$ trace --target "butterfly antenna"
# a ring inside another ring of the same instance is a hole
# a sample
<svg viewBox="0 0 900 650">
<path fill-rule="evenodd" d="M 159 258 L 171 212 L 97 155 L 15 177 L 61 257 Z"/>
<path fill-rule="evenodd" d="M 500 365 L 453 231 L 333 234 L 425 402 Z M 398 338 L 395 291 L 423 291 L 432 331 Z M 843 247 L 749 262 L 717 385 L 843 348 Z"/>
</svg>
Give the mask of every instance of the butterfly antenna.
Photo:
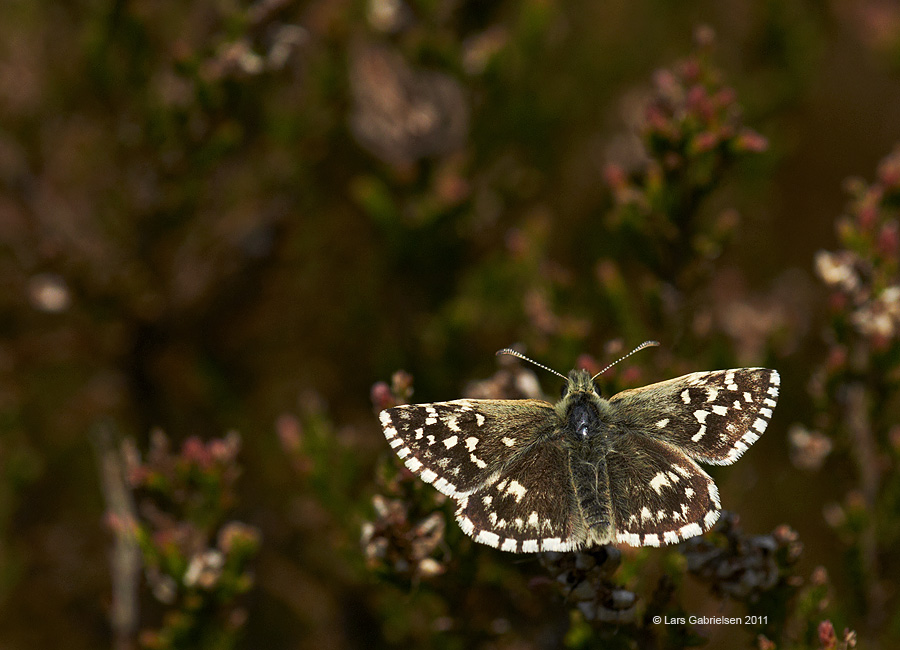
<svg viewBox="0 0 900 650">
<path fill-rule="evenodd" d="M 639 351 L 648 347 L 660 346 L 659 341 L 649 340 L 639 345 L 630 352 L 607 366 L 593 376 L 591 381 L 615 365 Z"/>
<path fill-rule="evenodd" d="M 526 361 L 536 366 L 548 371 L 565 379 L 567 379 L 565 376 L 558 372 L 527 357 L 513 349 L 505 348 L 496 353 L 497 356 L 504 354 L 511 355 Z"/>
</svg>

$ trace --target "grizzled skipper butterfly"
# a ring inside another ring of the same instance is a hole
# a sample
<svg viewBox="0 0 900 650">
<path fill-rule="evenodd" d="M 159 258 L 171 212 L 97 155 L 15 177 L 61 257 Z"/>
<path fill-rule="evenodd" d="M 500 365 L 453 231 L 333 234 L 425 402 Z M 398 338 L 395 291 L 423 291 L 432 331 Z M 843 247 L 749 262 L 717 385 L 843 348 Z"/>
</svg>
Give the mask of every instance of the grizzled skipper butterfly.
<svg viewBox="0 0 900 650">
<path fill-rule="evenodd" d="M 567 379 L 562 398 L 554 405 L 541 400 L 464 400 L 392 407 L 379 413 L 386 439 L 408 469 L 457 502 L 456 518 L 463 531 L 480 543 L 513 552 L 564 551 L 612 543 L 651 547 L 675 543 L 703 533 L 716 522 L 722 509 L 716 484 L 698 464 L 731 465 L 766 429 L 778 397 L 780 378 L 777 370 L 749 368 L 699 372 L 619 393 L 606 400 L 592 381 L 614 364 L 593 376 L 583 370 L 572 370 L 566 377 L 507 348 L 497 353 L 514 355 Z M 647 341 L 620 360 L 641 349 L 659 343 Z"/>
</svg>

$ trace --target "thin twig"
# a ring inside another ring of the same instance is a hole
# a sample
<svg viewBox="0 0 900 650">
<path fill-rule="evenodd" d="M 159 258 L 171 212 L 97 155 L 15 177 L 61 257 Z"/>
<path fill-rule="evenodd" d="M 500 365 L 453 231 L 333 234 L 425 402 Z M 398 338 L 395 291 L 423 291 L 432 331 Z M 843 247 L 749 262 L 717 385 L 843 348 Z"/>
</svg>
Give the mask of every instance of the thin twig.
<svg viewBox="0 0 900 650">
<path fill-rule="evenodd" d="M 881 475 L 876 444 L 872 432 L 866 386 L 855 381 L 846 387 L 846 417 L 845 422 L 853 443 L 851 446 L 867 511 L 867 521 L 859 539 L 862 567 L 866 588 L 868 627 L 872 630 L 879 630 L 884 622 L 885 594 L 881 584 L 874 514 L 876 510 Z"/>
<path fill-rule="evenodd" d="M 108 516 L 113 523 L 114 541 L 111 557 L 112 600 L 110 614 L 110 622 L 114 639 L 113 647 L 117 650 L 133 650 L 139 621 L 138 614 L 138 590 L 141 566 L 140 552 L 132 530 L 136 517 L 134 503 L 128 486 L 123 458 L 116 442 L 114 426 L 106 421 L 97 425 L 91 435 L 97 456 L 103 494 Z"/>
</svg>

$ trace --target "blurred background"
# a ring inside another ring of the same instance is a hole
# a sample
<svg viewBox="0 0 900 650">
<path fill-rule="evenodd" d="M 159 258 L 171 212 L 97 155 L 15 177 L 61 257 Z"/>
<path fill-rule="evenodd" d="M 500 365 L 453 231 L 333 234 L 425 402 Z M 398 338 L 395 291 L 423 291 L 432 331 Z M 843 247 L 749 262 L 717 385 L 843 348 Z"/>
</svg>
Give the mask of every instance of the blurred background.
<svg viewBox="0 0 900 650">
<path fill-rule="evenodd" d="M 657 0 L 478 2 L 455 0 L 72 1 L 45 3 L 4 0 L 0 19 L 0 648 L 71 648 L 681 648 L 708 640 L 710 648 L 897 648 L 900 502 L 898 209 L 900 184 L 900 7 L 878 0 L 672 3 Z M 453 522 L 452 505 L 405 472 L 384 441 L 375 413 L 392 403 L 559 393 L 557 378 L 493 356 L 509 344 L 559 371 L 600 367 L 649 337 L 663 344 L 629 359 L 598 381 L 605 394 L 699 370 L 760 365 L 779 369 L 784 389 L 767 434 L 733 467 L 712 469 L 729 516 L 704 539 L 672 549 L 603 549 L 558 557 L 514 556 L 472 543 Z M 746 625 L 652 624 L 654 616 L 758 616 Z"/>
</svg>

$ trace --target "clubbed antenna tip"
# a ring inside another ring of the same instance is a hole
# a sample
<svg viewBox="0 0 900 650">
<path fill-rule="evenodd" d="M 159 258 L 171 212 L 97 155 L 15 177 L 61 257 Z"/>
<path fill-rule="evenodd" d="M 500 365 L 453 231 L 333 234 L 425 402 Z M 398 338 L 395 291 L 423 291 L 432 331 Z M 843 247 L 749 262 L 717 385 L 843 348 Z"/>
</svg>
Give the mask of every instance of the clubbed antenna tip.
<svg viewBox="0 0 900 650">
<path fill-rule="evenodd" d="M 639 351 L 648 347 L 660 346 L 659 341 L 649 340 L 639 345 L 630 352 L 607 366 L 593 376 L 592 381 L 618 363 Z"/>
<path fill-rule="evenodd" d="M 517 351 L 510 348 L 506 348 L 498 351 L 496 354 L 497 356 L 505 354 L 511 355 L 526 361 L 534 365 L 566 379 L 566 377 L 560 373 L 529 358 Z"/>
</svg>

